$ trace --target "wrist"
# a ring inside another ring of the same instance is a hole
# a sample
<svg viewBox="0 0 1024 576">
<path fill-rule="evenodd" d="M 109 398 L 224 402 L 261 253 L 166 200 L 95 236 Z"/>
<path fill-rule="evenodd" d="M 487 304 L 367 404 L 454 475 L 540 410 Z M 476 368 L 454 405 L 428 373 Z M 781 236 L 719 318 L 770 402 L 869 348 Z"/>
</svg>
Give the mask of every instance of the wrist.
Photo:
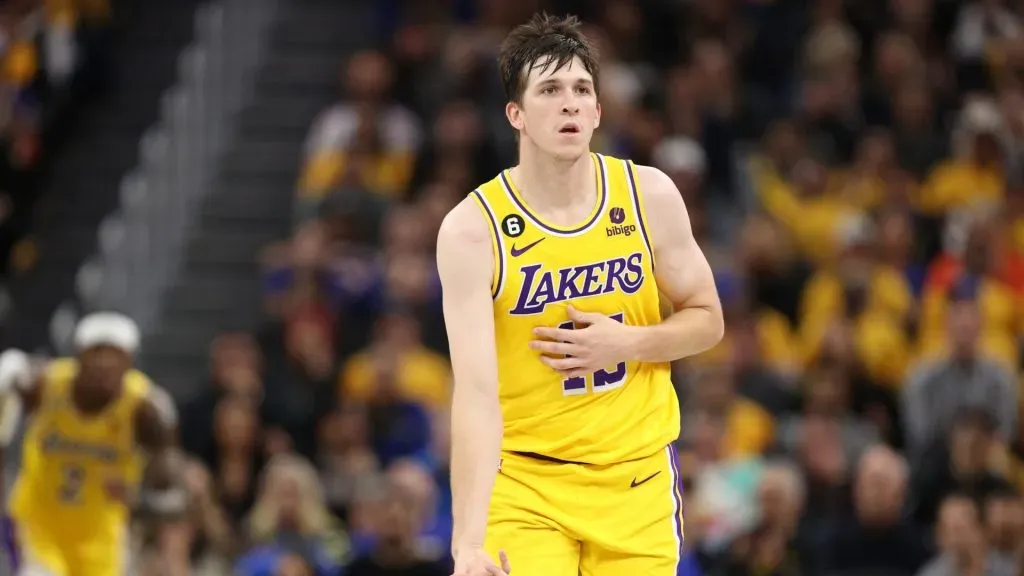
<svg viewBox="0 0 1024 576">
<path fill-rule="evenodd" d="M 642 351 L 647 349 L 647 345 L 652 327 L 650 326 L 625 326 L 624 336 L 622 340 L 623 352 L 624 360 L 632 362 L 643 361 L 643 355 Z"/>
<path fill-rule="evenodd" d="M 483 543 L 473 540 L 466 541 L 454 542 L 452 548 L 453 558 L 457 558 L 462 553 L 478 551 L 483 549 Z"/>
</svg>

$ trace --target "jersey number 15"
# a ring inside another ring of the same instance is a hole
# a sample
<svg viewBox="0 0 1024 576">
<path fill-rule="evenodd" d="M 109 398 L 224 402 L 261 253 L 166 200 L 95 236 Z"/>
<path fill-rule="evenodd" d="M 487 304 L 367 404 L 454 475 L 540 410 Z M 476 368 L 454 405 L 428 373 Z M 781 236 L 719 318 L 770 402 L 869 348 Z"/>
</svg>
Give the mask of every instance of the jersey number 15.
<svg viewBox="0 0 1024 576">
<path fill-rule="evenodd" d="M 582 395 L 588 392 L 587 379 L 592 380 L 592 392 L 599 393 L 620 387 L 626 381 L 626 362 L 619 362 L 613 370 L 598 370 L 587 376 L 570 377 L 562 380 L 563 395 Z M 575 329 L 576 327 L 573 321 L 568 321 L 558 325 L 559 329 Z M 620 312 L 609 316 L 620 323 L 624 322 L 624 314 Z"/>
</svg>

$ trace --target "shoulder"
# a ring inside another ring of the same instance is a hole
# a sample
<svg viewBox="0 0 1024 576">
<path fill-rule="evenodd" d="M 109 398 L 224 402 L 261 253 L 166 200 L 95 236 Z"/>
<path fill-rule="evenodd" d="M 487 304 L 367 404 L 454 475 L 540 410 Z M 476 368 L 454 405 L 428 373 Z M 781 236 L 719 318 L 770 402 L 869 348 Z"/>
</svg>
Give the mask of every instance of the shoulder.
<svg viewBox="0 0 1024 576">
<path fill-rule="evenodd" d="M 1007 385 L 1015 389 L 1016 387 L 1012 373 L 1006 369 L 1005 365 L 997 360 L 990 358 L 983 358 L 979 360 L 979 370 L 987 376 L 987 378 L 999 384 Z"/>
<path fill-rule="evenodd" d="M 685 211 L 685 203 L 676 185 L 669 176 L 659 169 L 651 166 L 641 165 L 634 165 L 634 169 L 637 180 L 638 193 L 642 196 L 647 218 L 653 220 L 675 219 L 681 210 Z"/>
<path fill-rule="evenodd" d="M 438 233 L 437 244 L 437 269 L 445 289 L 462 288 L 461 284 L 472 276 L 486 277 L 489 283 L 492 271 L 490 267 L 493 261 L 492 248 L 493 225 L 485 214 L 482 207 L 471 194 L 454 207 L 443 220 Z"/>
<path fill-rule="evenodd" d="M 646 199 L 663 197 L 668 195 L 673 192 L 678 196 L 678 190 L 670 177 L 661 170 L 656 167 L 638 164 L 633 164 L 634 171 L 640 188 Z"/>
<path fill-rule="evenodd" d="M 177 426 L 178 420 L 178 412 L 173 397 L 162 387 L 150 381 L 148 386 L 138 406 L 137 416 L 159 424 L 166 428 L 173 428 Z"/>
<path fill-rule="evenodd" d="M 948 363 L 943 359 L 922 359 L 908 369 L 908 374 L 907 385 L 904 387 L 909 391 L 918 391 L 931 384 L 934 378 L 944 372 L 948 368 Z"/>
<path fill-rule="evenodd" d="M 689 223 L 689 214 L 682 196 L 677 187 L 670 177 L 658 168 L 642 165 L 633 165 L 637 181 L 637 190 L 642 200 L 644 218 L 650 229 L 655 248 L 666 242 L 670 245 L 675 245 L 681 242 L 688 242 L 692 235 Z"/>
<path fill-rule="evenodd" d="M 486 219 L 483 209 L 474 195 L 470 194 L 451 210 L 442 221 L 438 234 L 438 250 L 441 251 L 442 247 L 466 243 L 473 244 L 490 244 L 491 238 L 491 225 Z"/>
<path fill-rule="evenodd" d="M 61 357 L 49 361 L 45 368 L 44 373 L 46 380 L 56 380 L 69 379 L 75 376 L 78 370 L 79 366 L 77 359 L 70 357 Z"/>
</svg>

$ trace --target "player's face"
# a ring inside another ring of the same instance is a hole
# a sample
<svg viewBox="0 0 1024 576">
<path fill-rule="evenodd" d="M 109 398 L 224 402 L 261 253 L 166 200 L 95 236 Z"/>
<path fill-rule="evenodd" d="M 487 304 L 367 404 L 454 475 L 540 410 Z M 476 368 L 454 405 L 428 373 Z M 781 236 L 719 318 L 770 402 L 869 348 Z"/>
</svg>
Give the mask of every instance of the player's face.
<svg viewBox="0 0 1024 576">
<path fill-rule="evenodd" d="M 83 351 L 80 356 L 81 371 L 84 380 L 90 388 L 94 389 L 98 392 L 111 393 L 117 390 L 127 370 L 131 367 L 132 361 L 131 356 L 119 349 L 107 346 L 98 346 Z"/>
<path fill-rule="evenodd" d="M 598 102 L 592 77 L 578 57 L 567 65 L 556 70 L 554 66 L 534 68 L 529 71 L 521 104 L 509 103 L 505 109 L 511 124 L 543 151 L 560 159 L 571 160 L 588 153 L 591 139 L 594 131 L 600 123 L 601 110 Z"/>
</svg>

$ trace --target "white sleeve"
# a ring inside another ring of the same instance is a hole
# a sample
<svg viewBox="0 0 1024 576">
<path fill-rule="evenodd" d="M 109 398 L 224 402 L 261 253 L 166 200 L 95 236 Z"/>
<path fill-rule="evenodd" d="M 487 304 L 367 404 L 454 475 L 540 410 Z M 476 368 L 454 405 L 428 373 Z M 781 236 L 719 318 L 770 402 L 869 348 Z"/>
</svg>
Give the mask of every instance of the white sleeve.
<svg viewBox="0 0 1024 576">
<path fill-rule="evenodd" d="M 0 395 L 5 395 L 14 389 L 27 390 L 29 386 L 33 384 L 31 365 L 28 355 L 20 350 L 12 348 L 0 353 Z"/>
</svg>

